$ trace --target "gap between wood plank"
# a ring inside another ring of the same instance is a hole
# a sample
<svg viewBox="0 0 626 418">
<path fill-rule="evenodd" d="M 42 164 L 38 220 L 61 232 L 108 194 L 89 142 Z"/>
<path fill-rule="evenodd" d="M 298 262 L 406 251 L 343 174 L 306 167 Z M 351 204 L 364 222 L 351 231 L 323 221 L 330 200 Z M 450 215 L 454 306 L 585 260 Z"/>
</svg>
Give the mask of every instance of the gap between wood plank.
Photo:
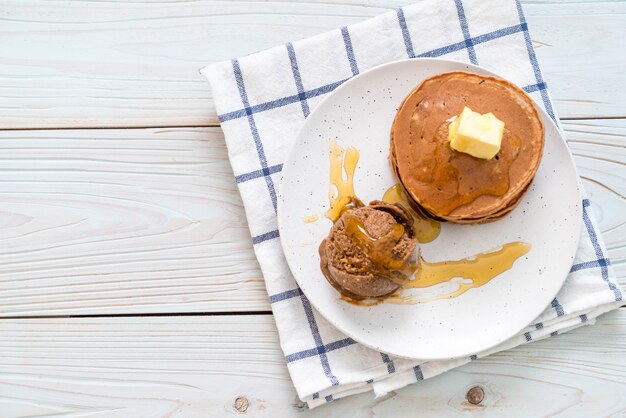
<svg viewBox="0 0 626 418">
<path fill-rule="evenodd" d="M 220 127 L 220 124 L 208 123 L 210 124 L 186 125 L 178 125 L 174 124 L 170 125 L 157 125 L 135 126 L 127 126 L 119 125 L 105 126 L 65 127 L 46 127 L 24 128 L 1 128 L 0 132 L 21 131 L 52 131 L 75 130 L 106 130 L 149 129 L 155 129 L 178 128 L 182 129 L 187 128 L 203 128 Z M 605 117 L 592 116 L 588 117 L 566 117 L 558 118 L 562 121 L 598 120 L 617 120 L 626 119 L 626 116 L 607 116 Z"/>
<path fill-rule="evenodd" d="M 191 128 L 201 128 L 220 127 L 220 124 L 210 124 L 188 125 L 158 125 L 136 126 L 108 126 L 88 127 L 90 126 L 82 127 L 46 127 L 24 128 L 1 128 L 0 132 L 23 131 L 54 131 L 77 130 L 114 130 L 147 129 L 161 129 L 176 128 L 180 129 Z"/>
<path fill-rule="evenodd" d="M 242 311 L 238 312 L 226 311 L 221 312 L 191 312 L 169 313 L 139 313 L 117 314 L 88 314 L 66 315 L 45 315 L 23 316 L 1 316 L 0 320 L 42 319 L 53 319 L 76 318 L 102 318 L 113 317 L 117 318 L 132 317 L 168 317 L 191 316 L 242 316 L 265 315 L 272 315 L 272 311 Z"/>
</svg>

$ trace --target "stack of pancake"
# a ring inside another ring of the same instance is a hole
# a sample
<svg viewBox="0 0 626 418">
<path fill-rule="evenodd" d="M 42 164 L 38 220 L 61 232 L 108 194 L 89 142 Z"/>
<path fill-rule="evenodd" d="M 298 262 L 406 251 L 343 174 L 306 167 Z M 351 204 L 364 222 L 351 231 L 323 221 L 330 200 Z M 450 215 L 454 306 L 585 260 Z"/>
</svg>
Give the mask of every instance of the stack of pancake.
<svg viewBox="0 0 626 418">
<path fill-rule="evenodd" d="M 526 93 L 509 82 L 494 77 L 462 72 L 451 72 L 437 75 L 425 80 L 406 97 L 397 113 L 391 128 L 390 161 L 393 170 L 415 205 L 415 209 L 436 220 L 468 224 L 488 222 L 501 218 L 515 208 L 528 188 L 540 164 L 544 143 L 544 129 L 538 112 L 532 100 Z M 451 148 L 448 138 L 448 126 L 455 116 L 459 116 L 465 106 L 481 114 L 492 113 L 505 124 L 500 151 L 490 160 L 480 159 Z"/>
</svg>

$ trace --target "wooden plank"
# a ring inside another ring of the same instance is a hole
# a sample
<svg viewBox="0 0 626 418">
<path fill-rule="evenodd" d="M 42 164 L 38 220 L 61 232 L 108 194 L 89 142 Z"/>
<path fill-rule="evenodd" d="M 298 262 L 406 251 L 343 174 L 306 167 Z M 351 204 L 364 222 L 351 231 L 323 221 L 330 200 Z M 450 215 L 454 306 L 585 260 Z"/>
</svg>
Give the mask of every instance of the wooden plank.
<svg viewBox="0 0 626 418">
<path fill-rule="evenodd" d="M 157 129 L 18 131 L 0 132 L 0 259 L 0 316 L 10 316 L 241 311 L 269 310 L 262 276 L 254 256 L 243 210 L 219 128 L 161 128 Z M 619 276 L 626 282 L 626 227 L 624 221 L 626 168 L 620 162 L 626 159 L 626 120 L 567 122 L 565 128 L 581 172 L 584 177 Z"/>
<path fill-rule="evenodd" d="M 563 123 L 567 139 L 573 153 L 579 175 L 582 177 L 585 188 L 588 194 L 611 258 L 614 267 L 623 287 L 626 287 L 626 132 L 626 120 L 610 120 L 596 121 L 582 120 Z"/>
<path fill-rule="evenodd" d="M 262 310 L 269 308 L 262 278 L 253 252 L 248 228 L 219 128 L 189 129 L 160 129 L 37 131 L 0 131 L 0 243 L 0 309 L 3 315 L 55 315 L 103 313 Z"/>
<path fill-rule="evenodd" d="M 0 89 L 0 128 L 179 126 L 202 126 L 218 124 L 209 87 L 197 70 L 206 64 L 242 55 L 360 21 L 414 1 L 345 0 L 340 2 L 307 1 L 293 2 L 180 0 L 154 3 L 116 1 L 98 2 L 78 2 L 25 0 L 5 1 L 0 10 Z M 613 116 L 626 116 L 626 103 L 616 91 L 626 91 L 626 55 L 614 52 L 621 50 L 626 26 L 626 3 L 596 2 L 593 7 L 575 2 L 553 0 L 544 2 L 527 1 L 525 9 L 538 55 L 561 117 L 572 118 Z"/>
<path fill-rule="evenodd" d="M 626 23 L 626 3 L 572 3 L 561 1 L 550 4 L 540 1 L 525 8 L 533 41 L 543 74 L 547 81 L 557 112 L 561 118 L 572 118 L 622 116 L 626 115 L 626 103 L 609 98 L 614 95 L 612 85 L 626 86 L 626 55 L 622 54 L 618 57 L 612 52 L 619 39 L 624 39 Z M 578 29 L 583 25 L 595 34 L 588 36 Z M 603 83 L 597 79 L 607 77 Z"/>
<path fill-rule="evenodd" d="M 542 417 L 589 417 L 620 416 L 624 411 L 626 368 L 626 310 L 621 309 L 600 319 L 598 324 L 482 359 L 440 376 L 390 393 L 378 400 L 368 393 L 340 400 L 313 410 L 303 411 L 288 376 L 271 316 L 236 316 L 1 320 L 0 328 L 0 415 L 4 418 L 39 416 L 89 417 L 94 416 L 121 417 L 221 417 L 238 414 L 233 405 L 236 398 L 245 397 L 249 403 L 245 417 L 353 417 L 376 416 L 413 417 L 421 416 Z M 485 389 L 485 398 L 481 405 L 473 406 L 465 400 L 466 390 L 477 385 Z"/>
</svg>

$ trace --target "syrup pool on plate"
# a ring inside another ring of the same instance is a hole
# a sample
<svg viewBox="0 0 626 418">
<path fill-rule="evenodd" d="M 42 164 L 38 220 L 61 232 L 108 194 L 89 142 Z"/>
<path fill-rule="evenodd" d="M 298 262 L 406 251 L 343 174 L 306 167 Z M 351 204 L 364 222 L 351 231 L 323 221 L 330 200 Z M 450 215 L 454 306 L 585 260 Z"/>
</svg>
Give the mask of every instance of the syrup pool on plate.
<svg viewBox="0 0 626 418">
<path fill-rule="evenodd" d="M 413 228 L 419 243 L 425 243 L 432 242 L 439 235 L 441 227 L 440 223 L 434 220 L 425 217 L 415 211 L 410 203 L 409 198 L 403 186 L 398 183 L 387 190 L 384 194 L 382 200 L 383 202 L 392 204 L 395 203 L 399 203 L 411 213 L 414 223 Z"/>
<path fill-rule="evenodd" d="M 471 280 L 469 284 L 465 281 L 458 283 L 458 289 L 448 293 L 439 294 L 422 302 L 431 300 L 457 297 L 471 289 L 482 286 L 512 267 L 516 260 L 528 252 L 532 246 L 523 242 L 513 242 L 503 245 L 501 249 L 491 252 L 481 253 L 469 258 L 459 260 L 438 262 L 427 262 L 421 258 L 417 264 L 414 277 L 403 286 L 404 289 L 421 288 L 426 288 L 438 285 L 459 277 Z M 417 303 L 413 296 L 391 300 L 392 303 Z"/>
</svg>

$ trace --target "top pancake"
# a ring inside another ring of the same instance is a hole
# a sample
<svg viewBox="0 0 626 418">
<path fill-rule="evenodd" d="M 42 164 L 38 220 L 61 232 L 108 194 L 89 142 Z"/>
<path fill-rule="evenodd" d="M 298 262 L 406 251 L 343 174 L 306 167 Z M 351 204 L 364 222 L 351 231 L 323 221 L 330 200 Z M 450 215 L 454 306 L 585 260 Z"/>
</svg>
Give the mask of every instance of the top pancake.
<svg viewBox="0 0 626 418">
<path fill-rule="evenodd" d="M 452 72 L 437 75 L 425 80 L 406 97 L 397 113 L 392 125 L 390 159 L 393 169 L 410 196 L 422 207 L 434 217 L 455 222 L 465 220 L 473 222 L 497 218 L 498 214 L 508 212 L 508 207 L 516 204 L 535 174 L 540 162 L 544 143 L 544 128 L 534 103 L 523 91 L 507 81 L 493 77 L 463 72 Z M 465 106 L 481 114 L 490 112 L 505 123 L 505 128 L 501 148 L 497 156 L 490 160 L 479 159 L 451 148 L 448 139 L 449 119 L 460 114 Z"/>
</svg>

